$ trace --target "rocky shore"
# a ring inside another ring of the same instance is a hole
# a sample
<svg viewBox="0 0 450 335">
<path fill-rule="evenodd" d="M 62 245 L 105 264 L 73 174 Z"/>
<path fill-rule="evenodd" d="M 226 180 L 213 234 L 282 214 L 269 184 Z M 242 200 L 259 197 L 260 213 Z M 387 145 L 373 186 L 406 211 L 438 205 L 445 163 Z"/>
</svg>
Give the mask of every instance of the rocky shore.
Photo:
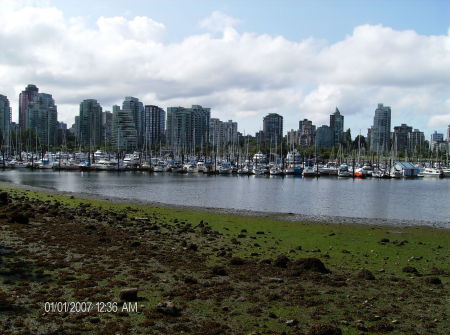
<svg viewBox="0 0 450 335">
<path fill-rule="evenodd" d="M 405 334 L 446 334 L 448 329 L 449 269 L 448 263 L 449 231 L 413 228 L 393 231 L 388 227 L 360 227 L 295 223 L 288 222 L 273 214 L 243 216 L 239 213 L 193 212 L 193 208 L 170 208 L 145 204 L 128 204 L 118 200 L 106 202 L 71 194 L 3 187 L 0 194 L 0 328 L 3 334 L 330 334 Z M 52 311 L 46 310 L 46 303 L 73 302 L 112 303 L 118 310 L 92 310 L 88 312 Z M 136 303 L 137 310 L 122 310 L 130 302 Z"/>
</svg>

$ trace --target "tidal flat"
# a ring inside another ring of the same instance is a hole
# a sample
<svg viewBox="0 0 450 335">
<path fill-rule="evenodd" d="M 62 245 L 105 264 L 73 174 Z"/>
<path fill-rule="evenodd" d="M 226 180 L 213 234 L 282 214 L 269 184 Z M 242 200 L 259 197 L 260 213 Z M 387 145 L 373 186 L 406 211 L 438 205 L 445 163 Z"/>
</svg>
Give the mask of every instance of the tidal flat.
<svg viewBox="0 0 450 335">
<path fill-rule="evenodd" d="M 447 334 L 449 330 L 450 230 L 420 226 L 395 227 L 388 225 L 340 224 L 286 220 L 270 214 L 253 216 L 176 207 L 125 203 L 83 198 L 78 195 L 63 195 L 32 191 L 3 185 L 0 190 L 0 328 L 3 334 L 359 334 Z M 119 307 L 129 302 L 137 302 L 138 311 L 82 312 L 45 312 L 45 302 L 115 302 Z"/>
</svg>

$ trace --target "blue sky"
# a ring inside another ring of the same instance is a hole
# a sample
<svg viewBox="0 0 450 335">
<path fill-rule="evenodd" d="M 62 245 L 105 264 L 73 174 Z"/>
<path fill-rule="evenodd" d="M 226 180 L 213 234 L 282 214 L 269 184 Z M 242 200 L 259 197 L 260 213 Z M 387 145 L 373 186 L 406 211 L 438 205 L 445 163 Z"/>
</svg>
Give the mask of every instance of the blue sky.
<svg viewBox="0 0 450 335">
<path fill-rule="evenodd" d="M 325 0 L 294 1 L 290 0 L 232 0 L 224 1 L 202 0 L 132 0 L 124 1 L 98 0 L 94 1 L 80 0 L 54 1 L 58 7 L 75 16 L 87 16 L 93 25 L 99 16 L 110 16 L 123 15 L 129 17 L 145 15 L 165 24 L 168 28 L 168 37 L 170 41 L 179 41 L 187 36 L 202 32 L 197 23 L 214 11 L 220 11 L 230 16 L 240 19 L 242 23 L 237 27 L 238 30 L 275 35 L 282 35 L 288 39 L 296 41 L 310 37 L 321 38 L 331 42 L 335 42 L 350 34 L 355 26 L 366 24 L 382 24 L 398 30 L 412 29 L 421 34 L 430 35 L 446 34 L 450 24 L 450 1 L 444 0 L 427 1 L 423 0 L 356 0 L 351 1 Z"/>
<path fill-rule="evenodd" d="M 59 118 L 70 125 L 78 111 L 79 101 L 88 98 L 97 98 L 106 111 L 114 104 L 120 104 L 125 96 L 136 96 L 146 104 L 157 104 L 162 106 L 201 104 L 212 108 L 212 116 L 239 121 L 239 130 L 250 134 L 262 128 L 262 117 L 269 112 L 278 112 L 285 117 L 285 130 L 297 128 L 299 119 L 308 118 L 318 125 L 327 124 L 329 115 L 337 105 L 345 117 L 345 127 L 350 127 L 354 136 L 360 132 L 365 135 L 372 122 L 373 113 L 379 101 L 392 107 L 392 126 L 407 123 L 429 134 L 435 130 L 445 132 L 450 120 L 450 35 L 450 1 L 439 0 L 433 1 L 329 1 L 245 0 L 237 1 L 177 0 L 79 1 L 67 0 L 2 0 L 0 4 L 0 43 L 6 47 L 0 58 L 0 93 L 9 96 L 13 107 L 13 118 L 17 117 L 18 94 L 29 83 L 34 83 L 44 92 L 52 93 L 58 105 Z"/>
</svg>

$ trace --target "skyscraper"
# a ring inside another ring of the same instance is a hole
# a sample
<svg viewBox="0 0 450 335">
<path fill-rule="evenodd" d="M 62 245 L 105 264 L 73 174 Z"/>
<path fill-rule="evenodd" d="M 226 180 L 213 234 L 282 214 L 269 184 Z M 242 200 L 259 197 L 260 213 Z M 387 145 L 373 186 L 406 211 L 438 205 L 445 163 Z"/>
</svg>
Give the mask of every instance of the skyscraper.
<svg viewBox="0 0 450 335">
<path fill-rule="evenodd" d="M 390 151 L 390 140 L 391 118 L 391 108 L 382 104 L 378 104 L 378 106 L 375 112 L 374 120 L 373 125 L 371 131 L 371 140 L 370 147 L 372 151 L 377 152 L 385 152 Z"/>
<path fill-rule="evenodd" d="M 303 147 L 308 147 L 314 145 L 315 136 L 316 132 L 316 126 L 311 123 L 313 122 L 307 119 L 303 120 L 299 121 L 299 139 L 300 143 L 299 144 Z"/>
<path fill-rule="evenodd" d="M 405 124 L 401 124 L 401 126 L 398 126 L 394 127 L 393 139 L 393 148 L 398 152 L 402 152 L 409 148 L 408 141 L 408 140 L 410 136 L 409 135 L 412 131 L 412 127 L 408 126 Z"/>
<path fill-rule="evenodd" d="M 283 136 L 283 117 L 276 113 L 270 113 L 263 118 L 263 130 L 265 141 L 270 142 L 281 144 Z"/>
<path fill-rule="evenodd" d="M 102 131 L 103 143 L 107 144 L 111 144 L 112 142 L 112 113 L 109 111 L 104 111 L 106 112 L 102 112 Z"/>
<path fill-rule="evenodd" d="M 80 124 L 79 135 L 79 141 L 81 145 L 92 150 L 97 148 L 101 146 L 103 142 L 102 139 L 102 108 L 100 104 L 94 99 L 86 99 L 80 103 L 79 120 Z"/>
<path fill-rule="evenodd" d="M 421 152 L 424 147 L 425 139 L 424 133 L 418 130 L 419 129 L 414 129 L 414 131 L 410 132 L 408 135 L 408 147 L 410 152 L 413 153 L 417 153 Z"/>
<path fill-rule="evenodd" d="M 209 142 L 210 118 L 210 108 L 205 108 L 199 105 L 192 105 L 192 108 L 174 107 L 167 107 L 167 124 L 166 139 L 169 145 L 173 147 L 182 148 L 186 150 L 189 150 L 198 146 L 206 146 Z"/>
<path fill-rule="evenodd" d="M 226 123 L 216 118 L 210 118 L 209 140 L 210 144 L 216 147 L 222 147 L 228 145 L 236 144 L 238 141 L 238 133 L 237 122 L 233 122 L 232 120 L 228 120 Z"/>
<path fill-rule="evenodd" d="M 165 111 L 161 108 L 157 106 L 153 105 L 146 105 L 144 111 L 143 125 L 144 129 L 143 131 L 144 135 L 144 144 L 149 147 L 152 145 L 159 144 L 164 141 L 165 129 L 166 115 Z"/>
<path fill-rule="evenodd" d="M 326 125 L 322 125 L 322 126 L 317 128 L 315 139 L 315 145 L 319 148 L 329 148 L 333 147 L 334 141 L 334 136 L 335 134 L 334 129 Z"/>
<path fill-rule="evenodd" d="M 122 108 L 123 112 L 129 113 L 127 114 L 132 117 L 134 122 L 137 134 L 137 143 L 139 147 L 143 144 L 144 134 L 144 107 L 142 102 L 140 102 L 138 98 L 132 97 L 125 97 L 125 100 L 123 101 Z"/>
<path fill-rule="evenodd" d="M 134 121 L 134 117 L 131 110 L 121 110 L 120 106 L 114 105 L 113 108 L 113 117 L 112 138 L 112 142 L 113 146 L 116 150 L 123 151 L 131 151 L 137 149 L 137 132 L 136 127 Z"/>
<path fill-rule="evenodd" d="M 7 97 L 3 95 L 0 95 L 0 141 L 1 139 L 0 146 L 3 148 L 7 145 L 9 144 L 9 133 L 11 122 L 11 109 L 9 101 Z"/>
<path fill-rule="evenodd" d="M 337 145 L 342 144 L 343 134 L 344 130 L 344 116 L 340 114 L 340 112 L 336 106 L 336 109 L 334 113 L 330 115 L 330 128 L 332 129 L 333 133 L 333 145 Z"/>
<path fill-rule="evenodd" d="M 33 101 L 35 96 L 38 94 L 39 90 L 35 85 L 31 84 L 29 84 L 25 89 L 25 90 L 20 93 L 19 98 L 19 128 L 22 130 L 27 129 L 29 128 L 27 124 L 28 116 L 27 117 L 29 103 Z"/>
<path fill-rule="evenodd" d="M 49 147 L 57 144 L 57 107 L 51 94 L 41 93 L 37 93 L 28 105 L 27 117 L 26 122 L 27 129 L 30 129 L 36 132 L 39 140 L 39 144 L 44 148 L 49 149 Z"/>
</svg>

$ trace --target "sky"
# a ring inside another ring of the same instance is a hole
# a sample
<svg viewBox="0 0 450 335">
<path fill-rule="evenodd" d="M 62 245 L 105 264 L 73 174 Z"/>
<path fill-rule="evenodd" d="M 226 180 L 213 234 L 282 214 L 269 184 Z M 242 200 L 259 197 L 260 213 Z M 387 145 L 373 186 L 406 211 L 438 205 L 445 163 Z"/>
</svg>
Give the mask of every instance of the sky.
<svg viewBox="0 0 450 335">
<path fill-rule="evenodd" d="M 13 121 L 17 121 L 18 97 L 27 84 L 34 83 L 43 92 L 52 94 L 58 106 L 58 118 L 70 126 L 79 111 L 79 102 L 89 98 L 97 99 L 106 111 L 114 104 L 121 104 L 125 96 L 135 96 L 145 103 L 163 107 L 200 105 L 211 108 L 211 117 L 239 121 L 239 131 L 248 134 L 262 129 L 262 118 L 269 113 L 283 114 L 285 131 L 298 128 L 298 121 L 308 117 L 318 126 L 329 123 L 329 116 L 337 106 L 345 118 L 345 128 L 351 128 L 353 136 L 366 135 L 379 102 L 392 108 L 392 127 L 404 123 L 424 131 L 428 137 L 434 130 L 445 133 L 450 121 L 450 1 L 440 0 L 315 1 L 263 0 L 164 0 L 90 1 L 54 0 L 42 1 L 0 0 L 0 93 L 9 97 L 13 111 Z"/>
</svg>

